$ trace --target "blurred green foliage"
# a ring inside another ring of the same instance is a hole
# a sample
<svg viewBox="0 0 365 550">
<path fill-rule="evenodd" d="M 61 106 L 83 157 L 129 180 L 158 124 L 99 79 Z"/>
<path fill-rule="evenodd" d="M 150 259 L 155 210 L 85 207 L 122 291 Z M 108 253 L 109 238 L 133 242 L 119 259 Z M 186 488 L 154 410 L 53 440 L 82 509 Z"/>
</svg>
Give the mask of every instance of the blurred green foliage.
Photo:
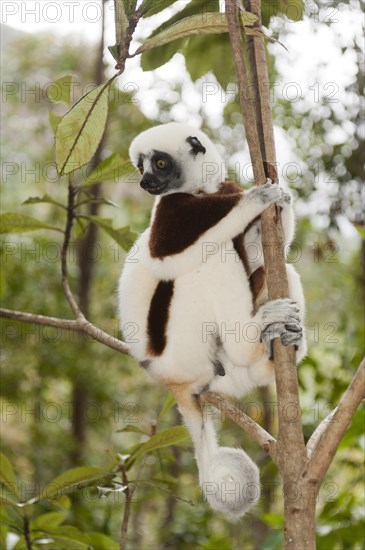
<svg viewBox="0 0 365 550">
<path fill-rule="evenodd" d="M 271 549 L 282 548 L 282 497 L 277 469 L 240 429 L 226 420 L 222 426 L 222 440 L 229 445 L 241 444 L 260 466 L 264 494 L 255 510 L 238 524 L 230 524 L 210 511 L 201 498 L 191 451 L 178 426 L 176 446 L 151 449 L 154 436 L 180 423 L 172 401 L 161 388 L 155 386 L 129 357 L 121 356 L 80 334 L 2 319 L 2 417 L 4 498 L 9 499 L 1 514 L 1 547 L 27 548 L 24 534 L 33 541 L 32 547 L 117 549 L 126 493 L 119 465 L 132 453 L 125 475 L 137 488 L 133 497 L 129 539 L 131 548 Z M 273 107 L 276 123 L 288 133 L 297 153 L 308 167 L 318 160 L 332 176 L 325 222 L 319 230 L 316 218 L 309 215 L 299 218 L 296 241 L 289 256 L 301 274 L 306 295 L 309 354 L 299 367 L 304 431 L 307 438 L 337 402 L 359 363 L 364 340 L 363 315 L 364 293 L 364 241 L 343 235 L 338 222 L 340 214 L 361 225 L 358 190 L 364 172 L 359 160 L 363 137 L 354 129 L 349 149 L 344 141 L 329 149 L 326 145 L 326 132 L 344 123 L 333 110 L 299 113 L 291 102 L 278 101 Z M 77 75 L 74 102 L 91 82 L 97 53 L 89 44 L 49 35 L 29 35 L 8 30 L 3 61 L 3 80 L 13 86 L 8 88 L 2 116 L 7 129 L 2 152 L 3 178 L 2 185 L 3 209 L 16 211 L 52 225 L 64 226 L 65 212 L 52 202 L 25 201 L 48 194 L 55 202 L 66 203 L 66 179 L 57 181 L 53 165 L 53 132 L 47 116 L 49 109 L 55 117 L 65 113 L 65 107 L 50 100 L 45 92 L 49 83 L 69 74 Z M 59 266 L 62 235 L 39 230 L 31 234 L 5 235 L 2 239 L 1 303 L 4 307 L 65 318 L 71 315 L 61 288 Z M 318 548 L 340 550 L 363 548 L 364 523 L 363 496 L 364 409 L 358 410 L 345 436 L 318 497 Z M 125 252 L 115 241 L 111 231 L 100 234 L 97 248 L 91 252 L 89 261 L 95 263 L 90 318 L 113 336 L 121 335 L 117 320 L 116 287 Z M 112 219 L 114 228 L 128 226 L 137 233 L 147 225 L 151 201 L 137 190 L 134 181 L 112 178 L 104 183 L 101 217 Z M 128 145 L 134 136 L 155 122 L 145 117 L 131 95 L 113 88 L 104 158 L 114 153 L 127 160 Z M 212 70 L 223 86 L 232 80 L 232 66 L 224 61 L 228 56 L 228 37 L 221 35 L 206 38 L 196 37 L 186 44 L 187 67 L 193 80 Z M 81 444 L 73 436 L 72 384 L 77 372 L 87 386 L 87 402 L 84 410 L 87 433 L 83 446 L 83 469 L 75 472 L 73 449 Z M 276 434 L 275 396 L 272 390 L 262 390 L 246 396 L 239 406 Z M 142 67 L 150 69 L 171 58 L 182 44 L 172 43 L 161 51 L 153 50 L 142 55 Z M 298 200 L 310 201 L 317 188 L 308 171 L 301 182 L 292 181 Z M 77 240 L 82 228 L 74 232 L 69 261 L 71 285 L 78 284 Z M 71 489 L 55 499 L 40 491 L 55 479 L 58 489 L 62 484 L 58 478 L 63 472 Z M 224 122 L 239 127 L 236 102 L 227 103 Z M 362 93 L 363 74 L 360 55 L 357 82 L 351 83 L 351 92 Z M 349 106 L 347 117 L 356 125 L 361 114 Z M 169 116 L 170 104 L 161 99 L 159 116 Z M 185 15 L 194 14 L 201 4 L 194 1 Z M 183 92 L 177 87 L 175 103 L 182 102 Z M 278 69 L 270 58 L 271 75 Z M 230 137 L 222 144 L 231 150 Z M 210 126 L 205 114 L 201 113 L 205 126 Z M 154 14 L 152 4 L 147 15 Z"/>
</svg>

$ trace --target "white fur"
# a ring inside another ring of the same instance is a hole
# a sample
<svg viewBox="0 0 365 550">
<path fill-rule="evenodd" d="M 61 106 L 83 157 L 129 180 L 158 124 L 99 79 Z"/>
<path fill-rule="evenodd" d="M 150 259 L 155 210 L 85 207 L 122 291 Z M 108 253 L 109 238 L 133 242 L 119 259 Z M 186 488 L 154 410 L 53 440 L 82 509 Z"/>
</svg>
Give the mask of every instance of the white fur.
<svg viewBox="0 0 365 550">
<path fill-rule="evenodd" d="M 213 422 L 200 411 L 193 396 L 206 387 L 228 396 L 240 397 L 255 387 L 270 383 L 274 380 L 272 362 L 268 360 L 267 350 L 261 336 L 274 324 L 280 333 L 289 321 L 302 326 L 304 311 L 304 298 L 299 276 L 291 265 L 287 265 L 290 300 L 266 302 L 253 314 L 254 306 L 249 284 L 240 260 L 232 246 L 232 238 L 236 236 L 273 201 L 282 206 L 282 221 L 287 244 L 292 239 L 294 231 L 294 217 L 290 205 L 277 185 L 256 187 L 241 195 L 240 200 L 227 216 L 201 236 L 194 244 L 180 253 L 161 259 L 152 258 L 148 246 L 150 227 L 143 233 L 137 242 L 137 253 L 125 263 L 119 286 L 119 302 L 122 327 L 135 326 L 134 341 L 128 341 L 132 355 L 139 361 L 149 361 L 148 374 L 173 391 L 186 424 L 192 435 L 201 484 L 205 495 L 212 508 L 223 512 L 229 517 L 240 517 L 259 499 L 259 474 L 256 466 L 243 450 L 218 447 Z M 152 150 L 164 151 L 179 159 L 187 182 L 182 191 L 193 193 L 202 189 L 206 192 L 215 192 L 222 180 L 221 174 L 213 173 L 203 182 L 204 162 L 223 163 L 212 142 L 200 131 L 182 124 L 171 123 L 145 131 L 133 141 L 130 151 L 131 160 L 136 163 L 140 154 L 149 155 Z M 152 297 L 159 280 L 174 280 L 174 292 L 169 312 L 166 346 L 161 356 L 155 357 L 147 352 L 147 318 Z M 190 135 L 196 136 L 207 149 L 206 155 L 199 155 L 193 159 L 185 140 Z M 246 235 L 245 244 L 253 243 L 261 247 L 260 222 L 256 222 Z M 224 377 L 215 375 L 211 364 L 214 359 L 220 359 L 226 373 Z M 250 273 L 263 264 L 262 254 L 250 262 Z M 297 354 L 298 362 L 306 353 L 306 343 L 302 337 Z M 151 224 L 157 211 L 153 208 Z M 217 349 L 218 338 L 222 345 Z"/>
</svg>

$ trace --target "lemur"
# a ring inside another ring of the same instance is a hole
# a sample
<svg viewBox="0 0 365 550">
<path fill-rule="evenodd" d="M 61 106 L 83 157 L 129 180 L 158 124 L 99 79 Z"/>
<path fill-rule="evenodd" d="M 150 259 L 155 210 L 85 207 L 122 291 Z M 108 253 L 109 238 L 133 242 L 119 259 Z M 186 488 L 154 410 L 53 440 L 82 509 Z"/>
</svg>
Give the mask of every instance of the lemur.
<svg viewBox="0 0 365 550">
<path fill-rule="evenodd" d="M 191 434 L 203 492 L 211 507 L 231 518 L 238 518 L 254 505 L 260 494 L 259 469 L 243 450 L 219 446 L 212 418 L 205 416 L 197 398 L 202 391 L 210 390 L 225 396 L 239 398 L 257 386 L 269 385 L 275 378 L 270 346 L 275 337 L 280 337 L 283 345 L 295 345 L 297 363 L 303 358 L 306 352 L 303 322 L 304 298 L 300 278 L 292 265 L 286 264 L 290 298 L 268 301 L 262 254 L 252 259 L 248 251 L 251 245 L 261 251 L 261 228 L 260 215 L 271 203 L 280 207 L 284 241 L 289 246 L 294 234 L 294 217 L 290 196 L 276 184 L 268 183 L 244 191 L 234 183 L 225 181 L 226 172 L 222 158 L 210 139 L 200 130 L 182 123 L 167 123 L 144 131 L 135 138 L 130 147 L 130 158 L 142 175 L 140 186 L 156 197 L 149 226 L 136 242 L 132 259 L 127 256 L 119 283 L 119 306 L 122 326 L 133 322 L 138 328 L 137 336 L 129 345 L 130 352 L 151 377 L 173 392 L 184 421 Z"/>
</svg>

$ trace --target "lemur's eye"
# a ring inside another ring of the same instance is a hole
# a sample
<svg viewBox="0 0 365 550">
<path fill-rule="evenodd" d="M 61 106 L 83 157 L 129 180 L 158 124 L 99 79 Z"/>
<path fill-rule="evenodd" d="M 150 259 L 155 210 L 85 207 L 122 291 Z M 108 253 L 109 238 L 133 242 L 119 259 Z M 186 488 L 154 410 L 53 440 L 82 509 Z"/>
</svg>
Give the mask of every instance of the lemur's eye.
<svg viewBox="0 0 365 550">
<path fill-rule="evenodd" d="M 141 174 L 143 175 L 144 171 L 143 165 L 141 163 L 139 166 L 138 164 L 138 169 Z"/>
<path fill-rule="evenodd" d="M 166 160 L 162 159 L 158 159 L 156 162 L 156 165 L 158 169 L 165 169 L 167 165 L 167 164 Z"/>
</svg>

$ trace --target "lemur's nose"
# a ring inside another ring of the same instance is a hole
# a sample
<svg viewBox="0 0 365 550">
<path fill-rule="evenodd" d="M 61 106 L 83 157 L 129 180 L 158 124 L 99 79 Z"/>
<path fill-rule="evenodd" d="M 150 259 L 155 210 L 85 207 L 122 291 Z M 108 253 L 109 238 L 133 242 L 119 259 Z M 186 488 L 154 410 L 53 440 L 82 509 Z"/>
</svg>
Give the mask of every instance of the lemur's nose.
<svg viewBox="0 0 365 550">
<path fill-rule="evenodd" d="M 148 173 L 149 174 L 144 174 L 144 175 L 140 183 L 140 186 L 145 190 L 151 194 L 156 195 L 160 194 L 166 189 L 168 185 L 168 181 L 162 182 L 152 174 Z"/>
</svg>

